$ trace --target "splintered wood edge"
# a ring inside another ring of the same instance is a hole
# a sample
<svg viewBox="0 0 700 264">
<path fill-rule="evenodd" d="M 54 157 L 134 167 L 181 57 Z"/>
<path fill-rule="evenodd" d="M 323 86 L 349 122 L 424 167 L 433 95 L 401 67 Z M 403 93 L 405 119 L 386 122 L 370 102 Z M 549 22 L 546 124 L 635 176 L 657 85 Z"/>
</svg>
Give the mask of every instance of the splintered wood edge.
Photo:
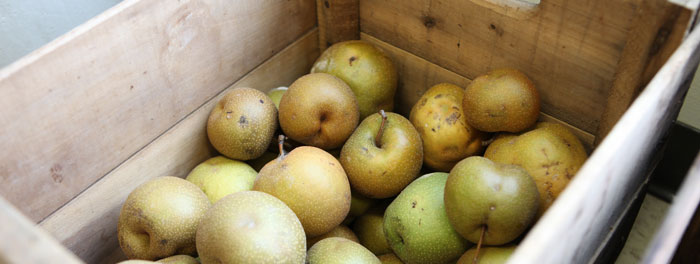
<svg viewBox="0 0 700 264">
<path fill-rule="evenodd" d="M 668 129 L 680 106 L 680 99 L 687 90 L 700 58 L 700 30 L 694 30 L 675 52 L 595 151 L 551 207 L 531 230 L 507 263 L 578 263 L 587 262 L 600 246 L 612 224 L 614 224 L 633 193 L 644 181 L 644 171 L 660 138 Z"/>
<path fill-rule="evenodd" d="M 380 40 L 373 36 L 366 33 L 362 32 L 360 38 L 374 44 L 386 52 L 394 61 L 399 72 L 399 87 L 397 93 L 399 93 L 399 103 L 405 104 L 396 112 L 407 115 L 413 105 L 427 89 L 436 84 L 444 82 L 449 82 L 464 88 L 471 83 L 470 79 L 426 60 L 422 58 L 388 43 Z M 595 136 L 587 132 L 546 113 L 541 112 L 539 120 L 541 121 L 558 123 L 566 127 L 581 140 L 588 153 L 592 152 Z M 421 72 L 424 74 L 414 74 L 411 72 Z M 407 96 L 411 96 L 411 98 L 402 98 Z"/>
<path fill-rule="evenodd" d="M 3 239 L 0 242 L 0 263 L 84 263 L 59 243 L 45 231 L 38 227 L 29 219 L 20 212 L 7 201 L 0 196 L 0 229 L 0 235 Z"/>
<path fill-rule="evenodd" d="M 121 205 L 132 190 L 141 184 L 156 177 L 170 175 L 184 178 L 194 166 L 217 153 L 210 145 L 204 128 L 211 110 L 226 93 L 236 87 L 250 87 L 265 91 L 281 86 L 286 86 L 302 75 L 307 74 L 318 55 L 318 30 L 315 28 L 260 65 L 223 91 L 201 106 L 75 198 L 41 222 L 40 226 L 45 229 L 70 249 L 89 263 L 93 263 L 109 258 L 123 258 L 121 254 L 112 252 L 119 249 L 116 232 L 119 213 Z"/>
</svg>

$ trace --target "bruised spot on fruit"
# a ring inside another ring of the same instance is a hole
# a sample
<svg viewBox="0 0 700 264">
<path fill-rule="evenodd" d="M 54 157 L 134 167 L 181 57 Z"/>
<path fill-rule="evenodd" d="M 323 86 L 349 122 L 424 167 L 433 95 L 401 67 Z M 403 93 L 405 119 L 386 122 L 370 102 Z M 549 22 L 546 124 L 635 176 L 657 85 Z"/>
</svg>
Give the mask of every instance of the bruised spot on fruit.
<svg viewBox="0 0 700 264">
<path fill-rule="evenodd" d="M 161 241 L 160 239 L 160 244 L 162 245 L 166 245 L 168 241 L 166 239 L 162 239 Z"/>
<path fill-rule="evenodd" d="M 432 133 L 433 132 L 436 132 L 436 129 L 435 128 L 431 128 Z"/>
<path fill-rule="evenodd" d="M 360 148 L 366 153 L 368 153 L 368 149 L 365 147 Z"/>
<path fill-rule="evenodd" d="M 264 104 L 264 100 L 260 99 L 259 102 L 262 104 Z"/>
<path fill-rule="evenodd" d="M 444 94 L 439 94 L 435 96 L 434 99 L 438 99 L 442 97 L 443 95 Z"/>
<path fill-rule="evenodd" d="M 448 123 L 448 124 L 453 125 L 455 124 L 461 115 L 459 112 L 454 112 L 444 120 Z"/>
<path fill-rule="evenodd" d="M 422 223 L 422 219 L 419 218 L 419 222 L 418 225 L 420 226 Z"/>
<path fill-rule="evenodd" d="M 412 208 L 415 208 L 417 204 L 417 201 L 413 201 L 412 204 Z"/>
<path fill-rule="evenodd" d="M 424 98 L 421 102 L 420 107 L 421 105 L 421 107 L 426 105 L 427 101 L 428 100 Z"/>
<path fill-rule="evenodd" d="M 255 154 L 255 150 L 251 148 L 246 148 L 245 151 L 247 154 L 251 155 Z"/>
<path fill-rule="evenodd" d="M 238 123 L 242 126 L 248 124 L 248 121 L 245 116 L 242 115 L 239 119 Z"/>
<path fill-rule="evenodd" d="M 351 56 L 349 59 L 349 65 L 352 66 L 352 63 L 356 60 L 358 59 L 354 56 Z"/>
</svg>

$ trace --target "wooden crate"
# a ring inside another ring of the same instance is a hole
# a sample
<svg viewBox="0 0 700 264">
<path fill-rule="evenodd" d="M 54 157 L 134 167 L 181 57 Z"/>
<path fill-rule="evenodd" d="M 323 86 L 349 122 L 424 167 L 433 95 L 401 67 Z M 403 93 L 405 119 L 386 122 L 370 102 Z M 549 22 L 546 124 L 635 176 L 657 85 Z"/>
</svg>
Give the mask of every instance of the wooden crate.
<svg viewBox="0 0 700 264">
<path fill-rule="evenodd" d="M 185 176 L 195 165 L 216 154 L 206 138 L 205 125 L 208 113 L 225 92 L 234 87 L 249 86 L 265 91 L 291 82 L 308 71 L 322 49 L 337 41 L 361 38 L 384 49 L 396 61 L 400 77 L 396 111 L 405 115 L 425 90 L 438 82 L 450 82 L 465 87 L 471 79 L 496 67 L 516 67 L 531 77 L 542 95 L 542 118 L 567 124 L 593 153 L 563 194 L 525 238 L 512 259 L 512 263 L 580 263 L 592 260 L 603 250 L 613 230 L 643 186 L 658 140 L 665 134 L 679 107 L 699 58 L 700 31 L 692 31 L 698 2 L 679 0 L 543 0 L 539 5 L 521 0 L 444 0 L 440 1 L 358 0 L 217 1 L 211 0 L 168 1 L 127 0 L 0 71 L 0 125 L 4 130 L 0 163 L 0 215 L 0 262 L 43 263 L 67 263 L 83 261 L 91 263 L 112 262 L 124 258 L 117 243 L 116 228 L 119 210 L 129 192 L 146 180 L 165 175 Z"/>
</svg>

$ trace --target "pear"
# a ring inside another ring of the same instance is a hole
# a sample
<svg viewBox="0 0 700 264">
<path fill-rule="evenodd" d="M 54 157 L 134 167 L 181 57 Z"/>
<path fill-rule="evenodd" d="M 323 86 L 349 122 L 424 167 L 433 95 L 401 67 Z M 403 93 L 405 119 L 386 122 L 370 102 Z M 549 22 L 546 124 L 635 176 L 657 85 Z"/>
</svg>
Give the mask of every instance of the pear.
<svg viewBox="0 0 700 264">
<path fill-rule="evenodd" d="M 379 256 L 378 257 L 382 264 L 403 264 L 403 263 L 395 254 L 391 253 L 387 253 Z"/>
<path fill-rule="evenodd" d="M 340 147 L 351 134 L 359 122 L 359 114 L 357 102 L 353 93 L 346 83 L 334 76 L 324 73 L 313 73 L 301 77 L 293 83 L 282 97 L 279 108 L 279 123 L 284 133 L 290 138 L 301 143 L 328 150 Z"/>
<path fill-rule="evenodd" d="M 279 154 L 268 151 L 267 150 L 264 154 L 259 157 L 255 159 L 248 161 L 248 163 L 257 173 L 265 165 L 279 156 Z"/>
<path fill-rule="evenodd" d="M 349 85 L 356 97 L 359 105 L 360 121 L 377 112 L 382 109 L 386 111 L 392 111 L 394 106 L 394 97 L 396 92 L 398 80 L 398 74 L 393 62 L 381 49 L 365 41 L 359 40 L 351 40 L 337 43 L 326 49 L 316 61 L 311 69 L 311 73 L 328 73 L 341 79 Z"/>
<path fill-rule="evenodd" d="M 351 207 L 347 217 L 357 217 L 362 215 L 370 209 L 376 200 L 368 198 L 358 193 L 357 191 L 351 190 Z"/>
<path fill-rule="evenodd" d="M 359 243 L 359 239 L 351 229 L 346 226 L 341 224 L 335 227 L 334 229 L 327 233 L 322 235 L 310 238 L 307 238 L 307 248 L 311 247 L 317 242 L 326 238 L 333 237 L 341 237 Z"/>
<path fill-rule="evenodd" d="M 340 224 L 349 212 L 351 199 L 350 186 L 346 175 L 339 162 L 331 155 L 319 148 L 307 146 L 302 146 L 291 151 L 268 163 L 261 169 L 254 184 L 253 190 L 269 193 L 286 203 L 296 214 L 304 227 L 307 236 L 312 237 L 327 233 Z M 280 139 L 280 150 L 283 143 Z"/>
<path fill-rule="evenodd" d="M 476 129 L 487 132 L 494 132 L 503 131 L 516 133 L 524 130 L 534 125 L 539 116 L 540 106 L 540 97 L 532 81 L 523 73 L 514 69 L 496 69 L 474 79 L 465 91 L 463 101 L 463 110 L 468 123 Z"/>
<path fill-rule="evenodd" d="M 405 188 L 392 202 L 387 208 L 384 214 L 383 228 L 388 243 L 395 254 L 405 263 L 447 263 L 455 260 L 465 252 L 470 244 L 460 236 L 450 224 L 445 208 L 443 197 L 448 174 L 441 172 L 436 172 L 419 177 Z"/>
<path fill-rule="evenodd" d="M 482 142 L 486 139 L 486 133 L 479 131 L 468 124 L 462 109 L 462 103 L 465 90 L 458 86 L 447 83 L 443 83 L 434 86 L 427 90 L 413 107 L 410 113 L 410 120 L 420 134 L 423 143 L 424 161 L 427 166 L 438 171 L 449 172 L 456 163 L 467 157 L 480 154 L 483 150 Z"/>
<path fill-rule="evenodd" d="M 285 94 L 288 89 L 288 87 L 277 87 L 267 92 L 267 94 L 272 100 L 275 105 L 276 108 L 279 109 L 279 104 L 283 95 Z"/>
<path fill-rule="evenodd" d="M 505 264 L 516 248 L 516 246 L 510 246 L 506 247 L 486 247 L 480 248 L 477 263 L 482 264 Z M 465 252 L 460 258 L 457 262 L 457 264 L 470 264 L 474 263 L 474 259 L 477 252 L 476 248 L 472 248 Z"/>
<path fill-rule="evenodd" d="M 539 192 L 540 202 L 537 218 L 543 215 L 567 185 L 587 159 L 587 154 L 580 140 L 565 127 L 559 124 L 547 122 L 541 122 L 536 125 L 534 129 L 518 135 L 509 134 L 497 137 L 486 150 L 484 156 L 496 162 L 518 165 L 524 168 L 535 181 Z"/>
<path fill-rule="evenodd" d="M 203 263 L 303 263 L 305 258 L 306 242 L 302 225 L 292 210 L 281 201 L 273 196 L 261 192 L 251 191 L 244 191 L 229 195 L 217 202 L 209 211 L 197 230 L 196 239 L 197 250 Z"/>
<path fill-rule="evenodd" d="M 356 242 L 344 238 L 336 237 L 329 237 L 318 242 L 309 249 L 307 263 L 312 264 L 352 264 L 356 263 L 369 264 L 381 264 L 378 258 L 368 250 Z"/>
<path fill-rule="evenodd" d="M 131 260 L 127 260 L 118 262 L 117 264 L 149 264 L 158 263 L 154 261 L 141 260 L 137 259 L 133 259 Z"/>
<path fill-rule="evenodd" d="M 273 135 L 278 126 L 277 117 L 277 111 L 271 99 L 263 92 L 250 88 L 235 88 L 226 94 L 211 111 L 207 123 L 207 134 L 211 143 L 217 151 L 229 158 L 237 160 L 249 160 L 257 158 L 263 154 L 272 140 Z"/>
<path fill-rule="evenodd" d="M 240 161 L 232 160 L 222 156 L 218 156 L 209 159 L 195 167 L 185 179 L 200 187 L 210 200 L 212 204 L 227 195 L 233 193 L 252 189 L 257 173 L 252 167 L 245 163 Z"/>
<path fill-rule="evenodd" d="M 176 255 L 174 256 L 173 256 L 158 260 L 156 263 L 173 264 L 199 264 L 199 262 L 194 258 L 188 255 Z"/>
<path fill-rule="evenodd" d="M 379 204 L 355 220 L 353 224 L 353 229 L 358 238 L 360 243 L 376 255 L 380 255 L 390 253 L 392 252 L 390 246 L 389 246 L 384 233 L 383 226 L 384 212 L 386 208 L 386 205 Z"/>
<path fill-rule="evenodd" d="M 483 157 L 473 156 L 460 161 L 452 170 L 449 175 L 444 192 L 444 203 L 450 222 L 457 232 L 472 243 L 482 243 L 486 245 L 500 245 L 510 242 L 519 236 L 533 223 L 539 204 L 539 197 L 535 183 L 525 170 L 515 165 L 497 163 Z"/>
<path fill-rule="evenodd" d="M 125 255 L 131 259 L 154 260 L 178 254 L 185 254 L 189 255 L 195 253 L 195 232 L 199 223 L 211 205 L 206 195 L 195 185 L 190 182 L 180 178 L 168 176 L 153 179 L 139 186 L 130 193 L 121 209 L 117 227 L 119 244 Z"/>
<path fill-rule="evenodd" d="M 406 186 L 417 177 L 422 165 L 423 155 L 423 148 L 420 135 L 409 121 L 402 116 L 394 113 L 386 113 L 382 110 L 378 113 L 369 116 L 360 124 L 347 141 L 341 150 L 340 161 L 346 171 L 352 187 L 359 193 L 370 198 L 388 198 L 396 195 Z"/>
</svg>

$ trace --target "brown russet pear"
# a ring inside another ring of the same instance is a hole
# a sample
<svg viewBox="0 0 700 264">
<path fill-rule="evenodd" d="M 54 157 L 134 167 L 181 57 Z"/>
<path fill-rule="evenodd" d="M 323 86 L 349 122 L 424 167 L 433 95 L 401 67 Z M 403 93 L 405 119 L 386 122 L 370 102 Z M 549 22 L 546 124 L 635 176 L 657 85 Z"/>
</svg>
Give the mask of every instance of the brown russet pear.
<svg viewBox="0 0 700 264">
<path fill-rule="evenodd" d="M 359 105 L 360 121 L 380 110 L 392 111 L 394 106 L 394 99 L 398 82 L 398 73 L 391 59 L 380 49 L 368 42 L 360 40 L 351 40 L 337 43 L 326 49 L 317 60 L 311 70 L 312 73 L 328 73 L 341 79 L 348 84 L 356 96 Z"/>
<path fill-rule="evenodd" d="M 539 204 L 539 195 L 534 181 L 523 168 L 516 165 L 497 163 L 479 156 L 473 156 L 460 161 L 450 172 L 444 192 L 444 201 L 447 215 L 452 225 L 458 233 L 471 242 L 487 245 L 501 245 L 510 242 L 522 234 L 533 223 Z"/>
<path fill-rule="evenodd" d="M 271 99 L 263 92 L 250 88 L 235 88 L 230 91 L 215 105 L 210 114 L 207 123 L 207 134 L 210 141 L 216 150 L 229 158 L 242 161 L 254 159 L 262 155 L 268 147 L 278 126 L 277 117 L 277 110 Z"/>
<path fill-rule="evenodd" d="M 340 237 L 330 237 L 320 241 L 310 248 L 307 254 L 307 263 L 312 264 L 352 264 L 356 263 L 369 264 L 381 264 L 380 260 L 371 252 L 356 242 Z"/>
<path fill-rule="evenodd" d="M 465 91 L 463 101 L 463 110 L 468 123 L 476 129 L 487 132 L 505 131 L 514 133 L 522 131 L 534 125 L 539 116 L 540 106 L 540 99 L 539 94 L 532 81 L 523 73 L 514 69 L 496 69 L 474 79 Z"/>
<path fill-rule="evenodd" d="M 476 129 L 469 125 L 463 112 L 462 105 L 464 94 L 464 88 L 448 83 L 440 83 L 428 89 L 412 108 L 409 119 L 421 136 L 423 144 L 424 156 L 424 161 L 427 166 L 438 171 L 449 172 L 456 163 L 467 157 L 480 154 L 483 150 L 482 141 L 486 139 L 487 134 Z"/>
<path fill-rule="evenodd" d="M 524 168 L 535 181 L 540 195 L 540 206 L 537 216 L 538 218 L 547 210 L 576 174 L 587 158 L 587 154 L 580 140 L 561 124 L 547 122 L 539 122 L 532 130 L 516 135 L 511 134 L 499 135 L 486 150 L 484 156 L 496 162 L 519 165 Z"/>
<path fill-rule="evenodd" d="M 359 243 L 368 249 L 376 255 L 380 255 L 390 253 L 392 252 L 384 234 L 383 225 L 384 212 L 388 204 L 381 203 L 373 207 L 366 213 L 355 220 L 352 227 L 359 240 Z"/>
<path fill-rule="evenodd" d="M 347 174 L 353 189 L 364 196 L 377 199 L 395 196 L 406 186 L 418 176 L 422 165 L 423 157 L 423 147 L 420 136 L 409 120 L 398 114 L 381 112 L 369 116 L 360 124 L 347 141 L 341 151 L 340 161 Z"/>
<path fill-rule="evenodd" d="M 324 234 L 329 232 L 343 221 L 348 213 L 350 208 L 351 195 L 349 182 L 340 162 L 324 150 L 314 147 L 302 146 L 282 155 L 264 166 L 260 171 L 254 185 L 253 190 L 266 192 L 280 199 L 292 209 L 302 223 L 307 236 L 312 237 Z M 284 143 L 280 139 L 280 145 Z"/>
<path fill-rule="evenodd" d="M 279 123 L 284 133 L 290 138 L 301 143 L 328 150 L 340 147 L 351 134 L 359 122 L 359 112 L 356 98 L 347 84 L 338 78 L 326 73 L 313 73 L 302 76 L 293 83 L 282 97 L 279 107 Z"/>
<path fill-rule="evenodd" d="M 244 191 L 229 195 L 217 202 L 209 211 L 197 230 L 196 239 L 197 250 L 202 263 L 303 263 L 305 258 L 306 242 L 304 231 L 300 222 L 292 210 L 280 200 L 268 194 L 254 191 Z"/>
<path fill-rule="evenodd" d="M 125 255 L 131 259 L 155 260 L 178 254 L 195 254 L 195 233 L 198 225 L 211 205 L 206 195 L 195 184 L 177 177 L 165 176 L 153 179 L 139 186 L 130 193 L 121 209 L 117 227 L 119 244 Z"/>
<path fill-rule="evenodd" d="M 471 244 L 458 234 L 449 222 L 443 197 L 448 174 L 443 172 L 436 172 L 421 176 L 406 187 L 391 203 L 385 211 L 383 227 L 387 241 L 394 253 L 405 263 L 451 263 L 461 256 Z"/>
<path fill-rule="evenodd" d="M 355 234 L 350 228 L 342 224 L 335 227 L 334 229 L 327 233 L 322 235 L 313 237 L 311 238 L 307 238 L 307 248 L 311 247 L 317 242 L 326 238 L 333 237 L 340 237 L 348 239 L 354 242 L 360 243 L 358 238 Z"/>
<path fill-rule="evenodd" d="M 504 247 L 484 247 L 480 248 L 477 260 L 477 263 L 482 264 L 505 264 L 516 249 L 516 246 L 506 246 Z M 470 249 L 463 254 L 457 262 L 456 264 L 473 264 L 477 251 L 475 246 L 474 248 Z"/>
</svg>

